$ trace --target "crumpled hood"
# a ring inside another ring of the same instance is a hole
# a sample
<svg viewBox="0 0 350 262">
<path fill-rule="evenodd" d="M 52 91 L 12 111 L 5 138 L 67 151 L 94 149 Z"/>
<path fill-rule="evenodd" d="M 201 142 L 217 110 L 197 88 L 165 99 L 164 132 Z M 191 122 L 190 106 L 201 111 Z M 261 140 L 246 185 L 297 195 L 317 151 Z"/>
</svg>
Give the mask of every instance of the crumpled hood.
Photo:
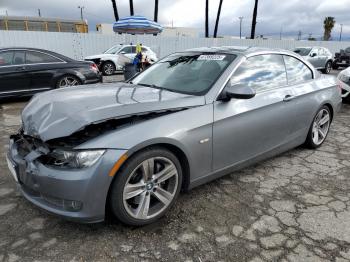
<svg viewBox="0 0 350 262">
<path fill-rule="evenodd" d="M 97 54 L 99 55 L 94 55 L 85 57 L 85 59 L 96 59 L 101 58 L 99 59 L 114 57 L 114 56 L 116 57 L 119 55 L 111 54 Z"/>
<path fill-rule="evenodd" d="M 60 137 L 68 136 L 90 124 L 95 123 L 102 122 L 109 119 L 120 118 L 131 115 L 152 112 L 199 106 L 205 104 L 205 98 L 202 96 L 194 96 L 171 92 L 164 90 L 122 83 L 112 83 L 110 84 L 98 84 L 64 88 L 42 93 L 34 96 L 22 112 L 22 118 L 24 134 L 39 138 L 44 141 Z"/>
</svg>

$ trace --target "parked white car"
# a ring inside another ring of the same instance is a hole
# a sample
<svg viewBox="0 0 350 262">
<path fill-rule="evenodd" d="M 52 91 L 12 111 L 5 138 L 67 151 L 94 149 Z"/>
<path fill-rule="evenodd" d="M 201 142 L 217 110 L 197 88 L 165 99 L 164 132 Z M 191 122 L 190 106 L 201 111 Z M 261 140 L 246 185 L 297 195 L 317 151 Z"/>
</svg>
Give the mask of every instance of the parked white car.
<svg viewBox="0 0 350 262">
<path fill-rule="evenodd" d="M 100 71 L 105 75 L 112 75 L 116 71 L 122 70 L 126 62 L 128 62 L 127 59 L 131 62 L 136 55 L 136 45 L 125 45 L 121 44 L 112 47 L 107 50 L 101 54 L 89 56 L 85 57 L 85 61 L 92 61 L 99 66 Z M 142 53 L 147 57 L 151 64 L 158 60 L 156 53 L 146 46 L 142 46 Z"/>
<path fill-rule="evenodd" d="M 350 67 L 347 68 L 341 71 L 338 75 L 338 79 L 341 81 L 342 95 L 343 100 L 349 101 L 350 103 Z"/>
</svg>

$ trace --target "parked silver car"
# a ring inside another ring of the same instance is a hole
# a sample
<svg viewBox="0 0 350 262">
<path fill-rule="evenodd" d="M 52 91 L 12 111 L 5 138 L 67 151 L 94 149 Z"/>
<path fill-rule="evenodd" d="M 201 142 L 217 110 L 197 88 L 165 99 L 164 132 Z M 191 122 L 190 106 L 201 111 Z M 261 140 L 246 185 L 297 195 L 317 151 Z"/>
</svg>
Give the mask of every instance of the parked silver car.
<svg viewBox="0 0 350 262">
<path fill-rule="evenodd" d="M 181 189 L 187 190 L 229 173 L 303 144 L 313 148 L 319 147 L 325 141 L 332 120 L 341 105 L 340 91 L 335 77 L 321 77 L 309 63 L 293 52 L 267 49 L 226 47 L 222 48 L 201 48 L 173 54 L 156 63 L 126 83 L 104 84 L 54 90 L 35 96 L 22 111 L 22 127 L 18 134 L 11 136 L 8 157 L 8 165 L 25 198 L 41 208 L 69 219 L 87 222 L 97 222 L 105 219 L 105 211 L 108 207 L 120 221 L 132 225 L 144 225 L 156 221 L 172 206 Z"/>
<path fill-rule="evenodd" d="M 324 73 L 327 74 L 331 72 L 333 61 L 333 56 L 331 52 L 326 48 L 322 47 L 299 47 L 295 49 L 294 48 L 294 52 L 299 54 L 300 55 L 306 60 L 312 64 L 316 69 L 320 70 Z"/>
</svg>

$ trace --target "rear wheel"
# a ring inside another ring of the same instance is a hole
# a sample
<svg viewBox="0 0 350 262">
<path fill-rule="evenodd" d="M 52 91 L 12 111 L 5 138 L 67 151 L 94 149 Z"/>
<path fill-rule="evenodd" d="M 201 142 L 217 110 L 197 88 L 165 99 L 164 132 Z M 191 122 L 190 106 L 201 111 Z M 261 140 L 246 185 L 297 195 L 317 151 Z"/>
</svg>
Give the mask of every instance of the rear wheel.
<svg viewBox="0 0 350 262">
<path fill-rule="evenodd" d="M 115 71 L 116 70 L 115 66 L 113 62 L 107 61 L 108 62 L 104 62 L 102 66 L 102 73 L 107 76 L 108 76 L 112 75 Z"/>
<path fill-rule="evenodd" d="M 325 140 L 328 134 L 331 121 L 331 115 L 330 110 L 327 106 L 323 106 L 319 110 L 314 118 L 314 119 L 311 126 L 305 143 L 309 148 L 313 148 L 313 149 L 317 148 L 321 146 Z"/>
<path fill-rule="evenodd" d="M 328 61 L 325 66 L 325 68 L 321 71 L 325 74 L 329 74 L 330 73 L 332 68 L 332 64 L 331 61 Z"/>
<path fill-rule="evenodd" d="M 169 208 L 173 205 L 181 189 L 182 177 L 182 171 L 179 161 L 175 155 L 169 151 L 162 148 L 155 148 L 139 152 L 127 161 L 121 170 L 116 174 L 116 178 L 113 182 L 109 199 L 112 212 L 119 220 L 126 224 L 130 225 L 139 226 L 149 224 L 154 222 L 164 215 Z"/>
<path fill-rule="evenodd" d="M 71 86 L 81 85 L 81 80 L 75 76 L 71 75 L 67 75 L 60 77 L 56 83 L 56 88 L 70 87 Z"/>
</svg>

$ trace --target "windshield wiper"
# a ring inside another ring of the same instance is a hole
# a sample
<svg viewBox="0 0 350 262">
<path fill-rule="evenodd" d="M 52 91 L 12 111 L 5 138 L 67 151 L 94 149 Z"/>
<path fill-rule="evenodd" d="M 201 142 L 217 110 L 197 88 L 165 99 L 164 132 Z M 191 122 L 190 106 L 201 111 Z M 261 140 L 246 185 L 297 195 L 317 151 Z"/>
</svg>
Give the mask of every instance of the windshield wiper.
<svg viewBox="0 0 350 262">
<path fill-rule="evenodd" d="M 153 84 L 149 84 L 137 83 L 137 85 L 148 87 L 154 88 L 157 89 L 164 90 L 177 93 L 182 93 L 175 90 L 163 87 L 158 86 Z"/>
</svg>

